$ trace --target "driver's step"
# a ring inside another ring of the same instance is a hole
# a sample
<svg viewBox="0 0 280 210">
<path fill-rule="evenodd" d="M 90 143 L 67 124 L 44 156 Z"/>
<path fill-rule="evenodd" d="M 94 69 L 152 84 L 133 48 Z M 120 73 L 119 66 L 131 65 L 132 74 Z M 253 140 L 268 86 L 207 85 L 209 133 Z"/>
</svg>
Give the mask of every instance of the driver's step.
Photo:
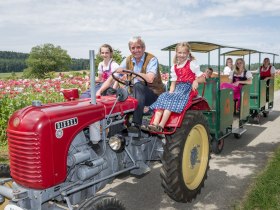
<svg viewBox="0 0 280 210">
<path fill-rule="evenodd" d="M 247 131 L 247 129 L 243 128 L 236 128 L 232 130 L 233 135 L 234 134 L 238 134 L 241 135 Z"/>
</svg>

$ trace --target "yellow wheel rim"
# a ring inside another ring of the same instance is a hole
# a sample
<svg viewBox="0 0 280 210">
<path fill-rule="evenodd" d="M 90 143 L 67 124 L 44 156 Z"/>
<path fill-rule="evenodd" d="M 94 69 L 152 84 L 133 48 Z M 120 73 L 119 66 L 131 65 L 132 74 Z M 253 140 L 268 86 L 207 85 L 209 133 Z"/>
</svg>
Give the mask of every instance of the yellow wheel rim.
<svg viewBox="0 0 280 210">
<path fill-rule="evenodd" d="M 208 162 L 209 156 L 209 144 L 208 137 L 207 133 L 205 129 L 201 124 L 196 124 L 192 129 L 186 139 L 182 159 L 182 171 L 183 177 L 185 184 L 190 190 L 194 190 L 199 186 L 202 181 L 204 176 L 207 169 Z"/>
</svg>

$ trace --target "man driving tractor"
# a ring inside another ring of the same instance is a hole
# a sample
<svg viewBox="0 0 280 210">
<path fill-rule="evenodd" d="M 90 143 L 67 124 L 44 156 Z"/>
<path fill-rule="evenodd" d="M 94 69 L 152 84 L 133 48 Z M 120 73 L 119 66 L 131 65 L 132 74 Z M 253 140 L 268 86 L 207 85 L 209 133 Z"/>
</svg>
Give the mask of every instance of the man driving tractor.
<svg viewBox="0 0 280 210">
<path fill-rule="evenodd" d="M 136 133 L 140 132 L 140 127 L 142 123 L 143 112 L 144 106 L 149 106 L 156 101 L 158 97 L 164 90 L 164 84 L 162 83 L 161 76 L 159 70 L 159 66 L 158 59 L 153 55 L 145 51 L 145 43 L 140 36 L 136 36 L 131 38 L 128 44 L 131 55 L 124 59 L 116 71 L 118 73 L 123 73 L 123 70 L 130 70 L 140 75 L 147 82 L 147 86 L 138 78 L 140 77 L 134 79 L 134 83 L 132 91 L 133 97 L 138 100 L 138 104 L 137 108 L 133 114 L 132 126 L 127 129 L 132 133 Z M 114 81 L 112 74 L 96 93 L 99 97 L 102 93 L 104 91 L 112 85 Z"/>
</svg>

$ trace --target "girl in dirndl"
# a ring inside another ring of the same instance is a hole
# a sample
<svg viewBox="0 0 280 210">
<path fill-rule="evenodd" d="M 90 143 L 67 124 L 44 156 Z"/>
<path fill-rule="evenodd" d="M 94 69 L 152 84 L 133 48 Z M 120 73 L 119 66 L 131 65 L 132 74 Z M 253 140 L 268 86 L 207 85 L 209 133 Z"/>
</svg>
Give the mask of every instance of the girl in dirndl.
<svg viewBox="0 0 280 210">
<path fill-rule="evenodd" d="M 266 80 L 266 81 L 270 79 L 273 79 L 275 75 L 275 73 L 276 71 L 274 66 L 270 64 L 270 60 L 269 58 L 265 58 L 263 61 L 263 65 L 259 67 L 260 76 L 262 80 Z"/>
<path fill-rule="evenodd" d="M 229 76 L 230 83 L 222 83 L 220 86 L 221 89 L 225 89 L 228 88 L 233 90 L 234 97 L 235 98 L 233 99 L 237 101 L 236 108 L 238 111 L 240 107 L 240 102 L 241 92 L 243 85 L 248 85 L 252 84 L 252 79 L 253 77 L 251 72 L 246 70 L 245 67 L 245 62 L 243 58 L 237 58 L 235 62 L 235 67 L 234 71 L 231 72 Z"/>
<path fill-rule="evenodd" d="M 171 84 L 169 92 L 162 93 L 158 98 L 150 107 L 151 109 L 155 110 L 155 114 L 154 118 L 153 123 L 147 126 L 143 125 L 141 126 L 142 130 L 149 131 L 158 132 L 162 132 L 164 127 L 172 112 L 181 113 L 185 107 L 189 99 L 189 95 L 192 90 L 195 91 L 198 86 L 198 79 L 200 83 L 201 82 L 205 81 L 204 74 L 200 70 L 200 68 L 195 59 L 191 54 L 190 50 L 190 46 L 187 42 L 184 42 L 177 44 L 175 50 L 176 54 L 174 58 L 174 64 L 171 69 L 171 80 L 170 78 Z"/>
</svg>

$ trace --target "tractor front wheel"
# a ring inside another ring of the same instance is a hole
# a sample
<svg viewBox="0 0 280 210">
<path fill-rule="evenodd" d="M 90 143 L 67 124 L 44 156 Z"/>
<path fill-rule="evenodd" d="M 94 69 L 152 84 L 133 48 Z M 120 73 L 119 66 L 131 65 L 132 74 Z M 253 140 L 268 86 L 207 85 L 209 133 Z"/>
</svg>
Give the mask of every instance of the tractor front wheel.
<svg viewBox="0 0 280 210">
<path fill-rule="evenodd" d="M 125 210 L 125 208 L 123 204 L 118 200 L 114 197 L 109 195 L 103 194 L 88 199 L 81 204 L 78 209 L 81 210 Z"/>
<path fill-rule="evenodd" d="M 207 172 L 209 168 L 210 151 L 209 140 L 209 130 L 207 125 L 207 121 L 202 113 L 198 111 L 187 111 L 183 121 L 181 127 L 177 129 L 175 133 L 166 137 L 166 144 L 164 145 L 163 164 L 161 171 L 162 185 L 166 193 L 174 200 L 180 202 L 190 202 L 200 193 L 201 189 L 204 185 L 204 182 L 207 177 Z"/>
</svg>

